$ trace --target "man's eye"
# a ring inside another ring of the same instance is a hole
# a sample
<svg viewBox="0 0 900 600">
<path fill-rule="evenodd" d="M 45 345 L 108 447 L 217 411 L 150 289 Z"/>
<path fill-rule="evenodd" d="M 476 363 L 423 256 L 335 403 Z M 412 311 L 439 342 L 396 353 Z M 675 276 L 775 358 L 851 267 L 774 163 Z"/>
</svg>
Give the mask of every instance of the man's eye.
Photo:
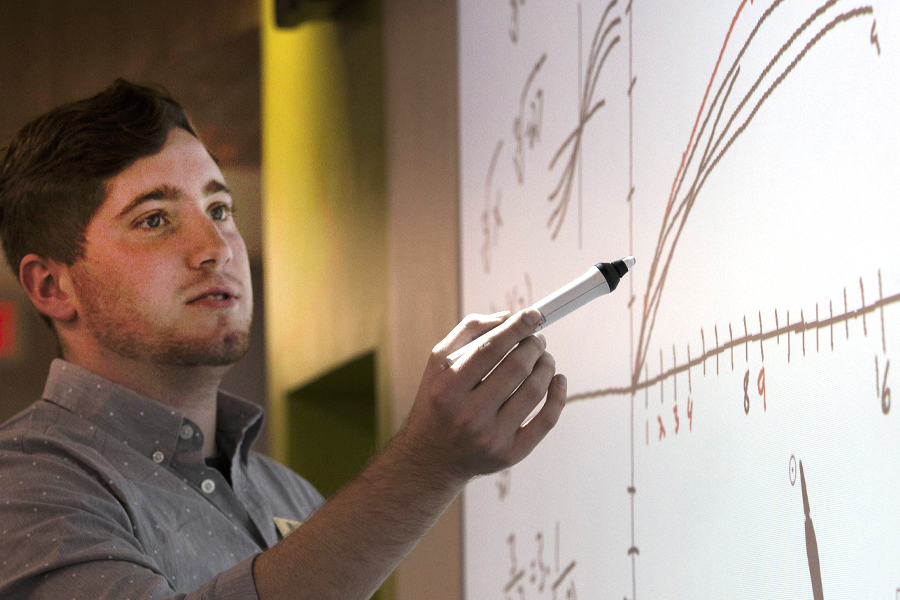
<svg viewBox="0 0 900 600">
<path fill-rule="evenodd" d="M 223 204 L 220 204 L 215 206 L 210 209 L 210 214 L 213 219 L 217 221 L 222 221 L 227 220 L 229 216 L 233 214 L 233 209 L 227 205 Z"/>
<path fill-rule="evenodd" d="M 150 229 L 155 229 L 161 227 L 165 221 L 163 213 L 154 213 L 141 220 L 139 223 L 140 226 Z"/>
</svg>

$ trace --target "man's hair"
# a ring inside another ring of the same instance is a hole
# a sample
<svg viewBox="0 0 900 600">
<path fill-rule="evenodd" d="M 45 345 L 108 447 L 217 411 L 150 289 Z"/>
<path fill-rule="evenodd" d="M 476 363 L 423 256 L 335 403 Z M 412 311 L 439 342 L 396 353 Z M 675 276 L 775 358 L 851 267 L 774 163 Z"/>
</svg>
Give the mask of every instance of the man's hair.
<svg viewBox="0 0 900 600">
<path fill-rule="evenodd" d="M 140 85 L 118 79 L 112 86 L 93 97 L 61 106 L 31 121 L 18 132 L 6 150 L 0 164 L 0 235 L 7 262 L 18 277 L 20 261 L 29 253 L 70 265 L 83 256 L 86 229 L 91 218 L 104 201 L 107 181 L 141 158 L 153 155 L 161 150 L 171 129 L 181 128 L 197 137 L 182 107 L 164 89 Z"/>
</svg>

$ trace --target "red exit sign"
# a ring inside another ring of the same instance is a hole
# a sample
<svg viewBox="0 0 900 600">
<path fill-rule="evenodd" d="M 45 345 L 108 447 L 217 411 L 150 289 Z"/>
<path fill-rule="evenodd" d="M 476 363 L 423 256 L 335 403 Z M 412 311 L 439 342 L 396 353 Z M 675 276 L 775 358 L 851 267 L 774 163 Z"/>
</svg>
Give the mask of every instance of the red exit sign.
<svg viewBox="0 0 900 600">
<path fill-rule="evenodd" d="M 15 354 L 16 344 L 15 334 L 16 332 L 16 304 L 11 301 L 4 301 L 0 300 L 0 358 L 6 358 L 11 357 Z"/>
</svg>

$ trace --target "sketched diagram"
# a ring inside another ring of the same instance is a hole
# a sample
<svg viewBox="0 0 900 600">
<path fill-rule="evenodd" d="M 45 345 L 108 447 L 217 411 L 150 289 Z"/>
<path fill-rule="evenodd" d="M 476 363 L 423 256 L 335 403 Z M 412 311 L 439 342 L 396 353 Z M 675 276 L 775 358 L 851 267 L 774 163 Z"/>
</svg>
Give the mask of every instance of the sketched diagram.
<svg viewBox="0 0 900 600">
<path fill-rule="evenodd" d="M 466 595 L 471 599 L 536 600 L 574 596 L 575 577 L 583 598 L 825 597 L 871 585 L 869 597 L 900 596 L 897 462 L 875 449 L 898 440 L 896 409 L 891 412 L 892 339 L 900 338 L 896 237 L 898 184 L 900 57 L 890 39 L 900 23 L 900 3 L 877 0 L 727 0 L 723 3 L 616 0 L 515 3 L 516 43 L 509 43 L 506 19 L 487 20 L 485 4 L 464 0 L 462 113 L 462 310 L 520 308 L 561 269 L 614 246 L 647 257 L 628 292 L 549 340 L 571 382 L 567 412 L 554 436 L 521 465 L 467 487 L 464 510 Z M 891 489 L 865 505 L 844 504 L 844 487 Z M 768 469 L 791 456 L 791 491 Z M 567 532 L 563 558 L 554 558 L 553 527 Z M 745 516 L 739 532 L 720 527 L 734 508 Z M 811 510 L 815 509 L 825 563 L 824 574 Z M 856 557 L 878 544 L 877 559 L 859 562 Z M 689 567 L 705 563 L 717 566 L 700 578 Z M 842 487 L 828 486 L 826 465 Z"/>
</svg>

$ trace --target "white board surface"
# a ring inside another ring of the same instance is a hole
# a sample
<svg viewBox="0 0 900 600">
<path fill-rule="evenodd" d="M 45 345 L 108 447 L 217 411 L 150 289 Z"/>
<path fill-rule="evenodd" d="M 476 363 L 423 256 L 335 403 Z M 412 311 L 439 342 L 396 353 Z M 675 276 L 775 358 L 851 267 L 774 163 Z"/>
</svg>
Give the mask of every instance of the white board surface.
<svg viewBox="0 0 900 600">
<path fill-rule="evenodd" d="M 891 404 L 891 388 L 900 385 L 900 8 L 895 0 L 747 0 L 705 1 L 459 0 L 462 283 L 464 313 L 523 308 L 583 273 L 593 263 L 634 255 L 639 262 L 614 293 L 590 304 L 545 331 L 550 349 L 569 381 L 570 401 L 558 426 L 532 455 L 511 470 L 474 481 L 464 494 L 464 571 L 466 599 L 686 598 L 900 598 L 900 407 Z"/>
</svg>

